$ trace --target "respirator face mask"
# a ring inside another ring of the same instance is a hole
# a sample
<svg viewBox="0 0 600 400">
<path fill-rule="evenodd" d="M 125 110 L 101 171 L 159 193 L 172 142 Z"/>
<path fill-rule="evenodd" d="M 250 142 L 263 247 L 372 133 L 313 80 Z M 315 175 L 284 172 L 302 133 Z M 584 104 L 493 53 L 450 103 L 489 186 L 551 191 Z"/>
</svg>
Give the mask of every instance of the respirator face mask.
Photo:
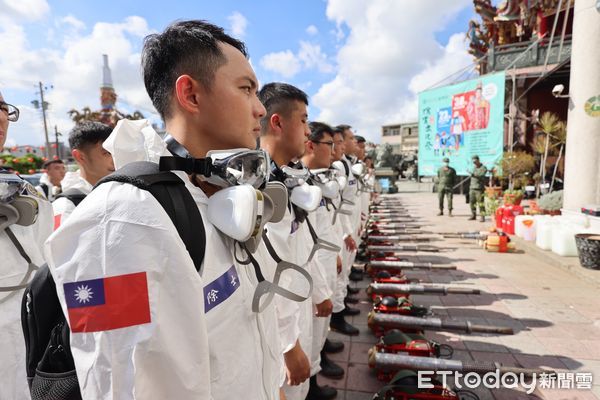
<svg viewBox="0 0 600 400">
<path fill-rule="evenodd" d="M 286 187 L 279 182 L 269 182 L 261 192 L 248 184 L 225 188 L 212 195 L 209 199 L 207 216 L 210 222 L 221 232 L 238 242 L 250 253 L 254 253 L 259 246 L 265 225 L 270 222 L 277 223 L 284 217 L 288 200 Z"/>
<path fill-rule="evenodd" d="M 288 200 L 286 187 L 277 182 L 269 182 L 270 157 L 265 151 L 247 149 L 213 150 L 208 152 L 205 158 L 196 159 L 190 156 L 186 149 L 173 138 L 169 136 L 166 140 L 168 150 L 175 156 L 164 156 L 160 158 L 159 166 L 162 171 L 180 170 L 190 174 L 195 174 L 208 183 L 224 188 L 209 197 L 207 218 L 217 229 L 238 242 L 249 252 L 255 252 L 260 242 L 265 223 L 280 221 L 283 217 Z"/>
<path fill-rule="evenodd" d="M 359 162 L 352 165 L 351 170 L 354 176 L 359 178 L 363 176 L 364 176 L 365 172 L 364 164 Z"/>
<path fill-rule="evenodd" d="M 319 205 L 322 198 L 322 194 L 320 188 L 307 184 L 311 177 L 310 171 L 300 163 L 299 163 L 294 167 L 285 166 L 280 169 L 283 174 L 283 182 L 290 192 L 290 202 L 305 211 L 310 212 L 314 211 Z"/>
<path fill-rule="evenodd" d="M 312 179 L 316 186 L 320 188 L 322 192 L 322 196 L 329 199 L 334 199 L 338 196 L 340 191 L 340 187 L 338 182 L 336 178 L 337 176 L 333 170 L 324 168 L 325 169 L 317 169 L 311 171 Z"/>
<path fill-rule="evenodd" d="M 33 272 L 39 268 L 34 264 L 10 228 L 14 224 L 24 226 L 29 226 L 35 223 L 37 219 L 39 211 L 39 202 L 42 198 L 31 184 L 12 173 L 0 172 L 0 232 L 4 231 L 15 247 L 23 259 L 28 263 L 28 268 L 22 280 L 16 285 L 12 286 L 0 287 L 0 292 L 12 292 L 0 299 L 0 304 L 13 295 L 19 290 L 26 287 L 30 277 Z"/>
<path fill-rule="evenodd" d="M 38 202 L 41 198 L 37 191 L 32 185 L 15 174 L 0 172 L 0 231 L 14 224 L 25 226 L 33 225 L 36 222 L 39 210 L 39 204 Z"/>
</svg>

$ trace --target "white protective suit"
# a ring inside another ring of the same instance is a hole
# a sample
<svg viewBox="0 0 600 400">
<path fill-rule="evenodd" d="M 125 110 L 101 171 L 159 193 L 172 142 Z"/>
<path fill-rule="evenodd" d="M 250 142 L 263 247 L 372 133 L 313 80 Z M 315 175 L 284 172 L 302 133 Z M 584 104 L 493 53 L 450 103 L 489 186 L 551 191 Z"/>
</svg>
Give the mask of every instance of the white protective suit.
<svg viewBox="0 0 600 400">
<path fill-rule="evenodd" d="M 325 287 L 320 291 L 315 291 L 313 295 L 313 304 L 319 304 L 328 298 L 333 300 L 333 296 L 336 289 L 337 273 L 337 257 L 339 253 L 321 249 L 314 255 L 318 260 L 319 270 L 314 272 L 312 276 L 321 275 L 320 281 L 325 282 Z M 341 235 L 336 232 L 331 222 L 333 215 L 333 206 L 328 210 L 326 204 L 326 200 L 324 198 L 318 208 L 314 213 L 310 213 L 308 217 L 318 237 L 322 239 L 341 246 Z M 312 350 L 310 355 L 311 367 L 311 376 L 316 375 L 321 369 L 320 365 L 321 359 L 320 353 L 327 337 L 331 316 L 325 317 L 319 317 L 313 316 Z"/>
<path fill-rule="evenodd" d="M 357 222 L 360 218 L 360 204 L 357 195 L 357 179 L 352 174 L 350 170 L 352 165 L 346 157 L 342 157 L 341 162 L 347 164 L 348 176 L 348 182 L 345 188 L 342 190 L 341 197 L 354 203 L 354 205 L 343 205 L 343 209 L 351 211 L 353 215 L 338 214 L 338 218 L 342 228 L 344 238 L 349 236 L 353 238 L 358 246 L 358 238 L 357 234 L 358 226 Z M 342 247 L 342 271 L 337 277 L 337 282 L 333 305 L 333 312 L 341 312 L 345 307 L 344 300 L 347 294 L 347 287 L 349 280 L 349 274 L 356 255 L 356 251 L 348 251 L 344 243 Z M 341 169 L 344 174 L 345 170 Z"/>
<path fill-rule="evenodd" d="M 26 358 L 25 353 L 26 352 L 21 323 L 21 305 L 24 289 L 8 292 L 0 292 L 0 360 L 0 399 L 30 399 L 25 367 Z M 43 250 L 43 244 L 52 231 L 52 208 L 49 202 L 39 198 L 39 212 L 37 220 L 33 225 L 27 227 L 13 224 L 10 228 L 34 264 L 39 267 L 44 263 Z M 27 274 L 28 264 L 8 237 L 5 231 L 0 231 L 0 287 L 5 287 L 19 285 Z"/>
<path fill-rule="evenodd" d="M 64 221 L 66 221 L 75 208 L 75 204 L 66 197 L 58 197 L 52 204 L 54 215 L 54 227 L 55 231 Z M 90 183 L 81 177 L 79 171 L 74 172 L 67 172 L 61 184 L 63 192 L 73 189 L 78 191 L 86 195 L 92 191 L 93 187 Z"/>
<path fill-rule="evenodd" d="M 215 399 L 248 398 L 264 400 L 278 399 L 281 361 L 274 307 L 269 307 L 260 314 L 253 313 L 251 307 L 256 281 L 253 267 L 235 262 L 233 241 L 222 234 L 209 222 L 206 213 L 209 200 L 201 190 L 190 183 L 186 174 L 178 172 L 197 204 L 203 219 L 206 235 L 206 249 L 201 276 L 196 272 L 192 261 L 172 222 L 152 195 L 131 185 L 112 182 L 104 184 L 92 192 L 47 242 L 47 251 L 63 309 L 67 311 L 62 283 L 146 271 L 151 322 L 108 331 L 71 334 L 71 343 L 83 397 L 92 399 Z M 145 121 L 121 121 L 104 146 L 112 153 L 117 169 L 132 160 L 157 161 L 157 155 L 165 151 L 163 143 Z"/>
<path fill-rule="evenodd" d="M 322 272 L 323 268 L 317 256 L 322 250 L 317 253 L 309 263 L 307 260 L 313 246 L 313 242 L 307 224 L 304 222 L 299 224 L 297 234 L 291 245 L 294 249 L 296 257 L 293 262 L 307 270 L 310 274 L 313 280 L 313 292 L 312 297 L 303 302 L 298 303 L 298 311 L 299 342 L 310 363 L 312 354 L 313 342 L 313 319 L 315 312 L 314 304 L 318 304 L 332 296 Z M 284 392 L 288 400 L 304 400 L 308 394 L 309 386 L 309 379 L 297 386 L 284 385 Z"/>
</svg>

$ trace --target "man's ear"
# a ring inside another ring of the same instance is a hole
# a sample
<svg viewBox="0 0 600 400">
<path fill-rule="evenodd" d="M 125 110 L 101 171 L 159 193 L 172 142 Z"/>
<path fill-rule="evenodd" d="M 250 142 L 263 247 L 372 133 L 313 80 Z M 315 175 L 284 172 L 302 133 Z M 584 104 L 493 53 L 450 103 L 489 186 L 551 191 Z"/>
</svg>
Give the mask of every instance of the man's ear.
<svg viewBox="0 0 600 400">
<path fill-rule="evenodd" d="M 84 159 L 85 157 L 83 152 L 82 152 L 78 149 L 74 149 L 70 152 L 77 163 L 81 163 Z"/>
<path fill-rule="evenodd" d="M 276 113 L 273 113 L 269 119 L 269 124 L 270 130 L 279 133 L 281 133 L 283 127 L 282 126 L 282 119 L 280 115 Z"/>
<path fill-rule="evenodd" d="M 191 113 L 197 113 L 200 107 L 199 90 L 201 85 L 198 82 L 188 75 L 182 75 L 177 78 L 175 85 L 175 98 L 180 107 Z"/>
</svg>

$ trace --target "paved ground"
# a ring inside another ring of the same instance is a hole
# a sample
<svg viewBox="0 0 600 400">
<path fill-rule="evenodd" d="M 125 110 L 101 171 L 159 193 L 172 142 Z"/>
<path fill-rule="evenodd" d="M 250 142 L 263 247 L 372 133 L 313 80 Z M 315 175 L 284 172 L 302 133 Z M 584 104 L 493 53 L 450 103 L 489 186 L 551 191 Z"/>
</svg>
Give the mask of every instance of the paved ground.
<svg viewBox="0 0 600 400">
<path fill-rule="evenodd" d="M 407 253 L 407 260 L 453 263 L 459 267 L 457 271 L 424 273 L 408 272 L 407 276 L 427 282 L 461 285 L 481 289 L 487 293 L 481 295 L 413 296 L 414 303 L 432 306 L 437 315 L 469 320 L 477 323 L 512 326 L 516 334 L 511 336 L 498 336 L 483 334 L 466 335 L 459 334 L 426 332 L 426 337 L 454 346 L 454 359 L 499 361 L 503 364 L 531 368 L 545 367 L 569 373 L 577 371 L 591 372 L 596 379 L 591 390 L 540 389 L 536 391 L 537 397 L 514 390 L 477 390 L 481 400 L 494 399 L 531 399 L 535 398 L 579 400 L 600 398 L 600 303 L 598 299 L 598 286 L 583 279 L 581 275 L 559 267 L 528 247 L 515 254 L 488 253 L 478 247 L 475 241 L 440 238 L 431 245 L 455 248 L 455 251 L 443 253 Z M 364 311 L 352 321 L 362 331 L 359 336 L 350 338 L 332 332 L 329 338 L 345 341 L 346 347 L 343 353 L 331 356 L 347 370 L 344 379 L 336 381 L 319 376 L 319 382 L 328 384 L 340 389 L 338 400 L 368 400 L 384 383 L 377 381 L 367 364 L 367 351 L 377 341 L 366 326 L 367 313 L 372 306 L 363 291 L 359 308 Z M 455 217 L 437 217 L 437 198 L 433 193 L 402 193 L 397 196 L 411 211 L 412 215 L 423 224 L 422 230 L 435 232 L 484 230 L 493 224 L 468 221 L 469 211 L 463 196 L 455 196 Z M 366 287 L 368 283 L 366 279 L 356 287 Z"/>
</svg>

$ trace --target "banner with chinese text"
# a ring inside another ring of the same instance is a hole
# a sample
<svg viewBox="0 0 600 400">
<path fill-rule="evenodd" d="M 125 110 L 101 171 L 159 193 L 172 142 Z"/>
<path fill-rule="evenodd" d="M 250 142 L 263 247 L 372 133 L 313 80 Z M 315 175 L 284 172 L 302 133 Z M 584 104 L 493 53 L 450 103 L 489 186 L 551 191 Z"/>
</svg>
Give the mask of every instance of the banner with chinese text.
<svg viewBox="0 0 600 400">
<path fill-rule="evenodd" d="M 471 156 L 478 155 L 482 163 L 491 170 L 502 157 L 504 132 L 504 112 L 505 72 L 495 74 L 485 75 L 476 79 L 419 93 L 419 146 L 418 173 L 422 176 L 436 175 L 445 157 L 450 158 L 450 166 L 456 169 L 458 175 L 467 175 L 472 168 Z"/>
</svg>

